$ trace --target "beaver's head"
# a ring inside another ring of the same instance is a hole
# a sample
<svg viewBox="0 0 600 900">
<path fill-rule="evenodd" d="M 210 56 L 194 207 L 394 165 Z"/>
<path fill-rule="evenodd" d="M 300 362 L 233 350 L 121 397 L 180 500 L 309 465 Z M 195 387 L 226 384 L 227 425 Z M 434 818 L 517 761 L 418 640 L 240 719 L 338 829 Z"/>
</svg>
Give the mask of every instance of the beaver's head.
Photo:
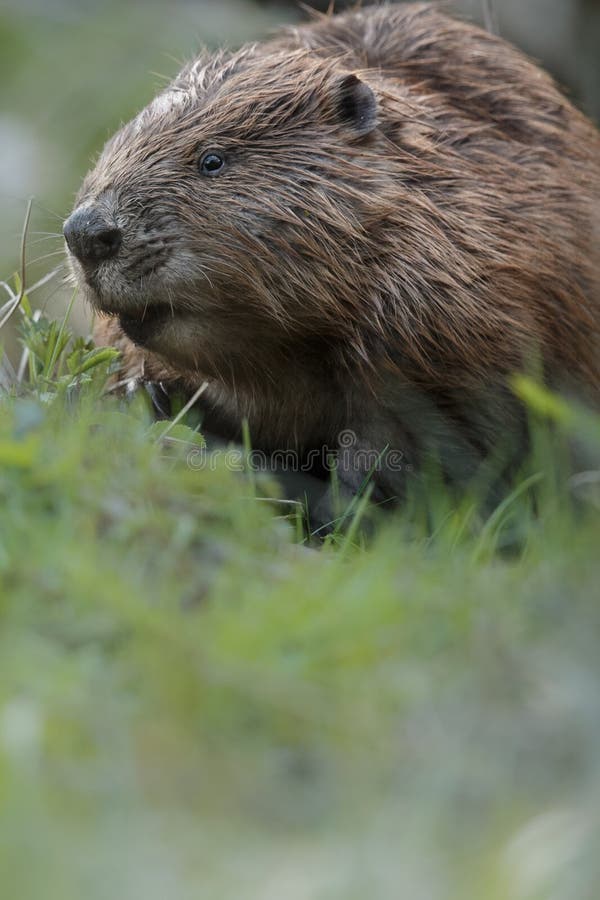
<svg viewBox="0 0 600 900">
<path fill-rule="evenodd" d="M 263 336 L 266 344 L 296 337 L 303 342 L 339 329 L 339 304 L 355 293 L 361 264 L 361 242 L 368 241 L 370 181 L 378 169 L 373 137 L 379 107 L 373 90 L 356 75 L 304 51 L 282 52 L 248 48 L 232 56 L 219 54 L 188 66 L 162 94 L 111 139 L 82 187 L 75 210 L 63 226 L 76 278 L 96 310 L 117 317 L 129 338 L 183 368 L 215 369 L 215 358 L 248 351 L 248 342 Z"/>
</svg>

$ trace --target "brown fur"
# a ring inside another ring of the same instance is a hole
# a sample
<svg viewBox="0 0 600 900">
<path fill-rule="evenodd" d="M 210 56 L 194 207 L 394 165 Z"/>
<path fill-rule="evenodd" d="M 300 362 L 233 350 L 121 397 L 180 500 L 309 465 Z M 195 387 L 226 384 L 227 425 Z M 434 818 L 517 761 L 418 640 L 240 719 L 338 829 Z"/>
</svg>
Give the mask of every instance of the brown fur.
<svg viewBox="0 0 600 900">
<path fill-rule="evenodd" d="M 600 137 L 591 124 L 561 95 L 550 78 L 507 43 L 426 4 L 406 4 L 320 18 L 264 44 L 203 57 L 184 69 L 167 92 L 112 139 L 83 185 L 79 201 L 92 203 L 124 231 L 120 257 L 99 267 L 85 290 L 95 307 L 114 316 L 98 325 L 97 340 L 126 347 L 126 365 L 151 377 L 184 379 L 190 389 L 209 377 L 208 406 L 232 426 L 247 416 L 254 444 L 267 448 L 335 446 L 339 432 L 350 427 L 360 448 L 396 447 L 415 463 L 433 446 L 451 475 L 466 476 L 508 434 L 521 434 L 521 415 L 505 384 L 508 374 L 539 364 L 550 384 L 597 399 L 600 389 Z M 144 331 L 144 351 L 132 347 L 118 325 L 169 303 L 173 316 Z M 204 179 L 197 170 L 198 155 L 212 148 L 224 151 L 227 165 L 220 176 Z M 382 496 L 399 495 L 405 475 L 382 471 L 375 476 Z M 365 471 L 341 472 L 350 488 L 361 482 Z"/>
</svg>

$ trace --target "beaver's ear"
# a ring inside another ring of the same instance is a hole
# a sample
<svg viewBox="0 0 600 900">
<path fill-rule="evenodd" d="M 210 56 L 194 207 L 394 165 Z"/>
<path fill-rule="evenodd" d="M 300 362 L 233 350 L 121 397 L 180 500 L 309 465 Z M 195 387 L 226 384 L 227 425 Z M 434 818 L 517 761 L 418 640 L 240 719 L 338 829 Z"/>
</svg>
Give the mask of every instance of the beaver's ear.
<svg viewBox="0 0 600 900">
<path fill-rule="evenodd" d="M 336 113 L 340 121 L 349 126 L 357 136 L 364 136 L 371 132 L 377 125 L 377 100 L 371 88 L 354 74 L 350 74 L 338 80 L 334 89 L 334 100 Z"/>
</svg>

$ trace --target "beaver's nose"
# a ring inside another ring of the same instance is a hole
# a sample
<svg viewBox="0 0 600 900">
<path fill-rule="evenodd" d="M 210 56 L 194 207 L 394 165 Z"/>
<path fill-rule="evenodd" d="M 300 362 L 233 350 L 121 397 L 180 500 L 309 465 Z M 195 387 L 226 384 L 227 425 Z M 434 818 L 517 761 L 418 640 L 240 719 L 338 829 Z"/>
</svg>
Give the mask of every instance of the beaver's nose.
<svg viewBox="0 0 600 900">
<path fill-rule="evenodd" d="M 120 229 L 107 222 L 98 210 L 89 207 L 74 211 L 64 224 L 63 233 L 68 246 L 71 251 L 79 260 L 83 264 L 97 263 L 115 256 L 121 246 L 122 236 Z"/>
</svg>

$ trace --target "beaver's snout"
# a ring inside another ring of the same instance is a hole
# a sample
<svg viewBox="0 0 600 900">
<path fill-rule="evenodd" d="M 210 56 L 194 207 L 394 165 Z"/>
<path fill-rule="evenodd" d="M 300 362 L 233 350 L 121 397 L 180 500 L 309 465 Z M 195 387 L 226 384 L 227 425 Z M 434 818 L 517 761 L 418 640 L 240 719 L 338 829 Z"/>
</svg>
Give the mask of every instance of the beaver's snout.
<svg viewBox="0 0 600 900">
<path fill-rule="evenodd" d="M 93 266 L 100 262 L 116 256 L 122 243 L 122 231 L 106 220 L 101 211 L 94 207 L 81 207 L 74 211 L 64 224 L 63 233 L 69 249 L 84 267 Z"/>
</svg>

